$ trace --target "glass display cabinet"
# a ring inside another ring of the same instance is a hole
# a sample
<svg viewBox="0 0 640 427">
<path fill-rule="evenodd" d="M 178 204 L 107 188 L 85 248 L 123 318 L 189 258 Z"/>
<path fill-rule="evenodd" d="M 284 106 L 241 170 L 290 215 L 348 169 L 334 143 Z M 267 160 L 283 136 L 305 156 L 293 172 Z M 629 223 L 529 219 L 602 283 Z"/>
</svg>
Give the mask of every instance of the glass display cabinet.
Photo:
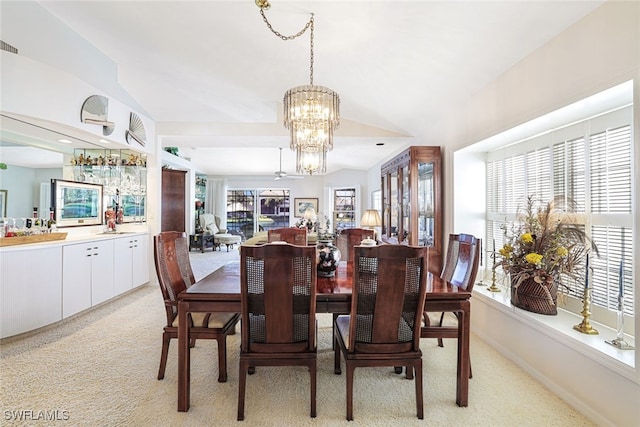
<svg viewBox="0 0 640 427">
<path fill-rule="evenodd" d="M 442 199 L 441 156 L 440 147 L 430 146 L 413 146 L 382 165 L 381 172 L 382 205 L 383 209 L 382 222 L 382 237 L 388 241 L 403 243 L 413 246 L 430 246 L 430 271 L 439 274 L 442 266 Z"/>
<path fill-rule="evenodd" d="M 75 149 L 73 155 L 65 161 L 63 172 L 65 179 L 77 182 L 99 184 L 103 185 L 103 203 L 106 208 L 113 207 L 117 212 L 117 223 L 128 222 L 146 222 L 146 192 L 147 186 L 146 155 L 131 150 L 121 149 Z"/>
</svg>

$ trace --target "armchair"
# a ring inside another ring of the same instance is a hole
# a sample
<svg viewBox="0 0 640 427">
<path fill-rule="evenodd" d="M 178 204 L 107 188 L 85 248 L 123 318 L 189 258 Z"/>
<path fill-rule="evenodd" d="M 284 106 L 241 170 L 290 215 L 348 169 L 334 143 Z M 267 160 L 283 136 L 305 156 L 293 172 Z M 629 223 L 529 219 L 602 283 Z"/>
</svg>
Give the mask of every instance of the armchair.
<svg viewBox="0 0 640 427">
<path fill-rule="evenodd" d="M 213 235 L 214 239 L 214 248 L 222 247 L 220 245 L 225 244 L 228 252 L 230 245 L 232 248 L 234 244 L 240 244 L 242 239 L 241 236 L 228 233 L 226 229 L 219 228 L 220 224 L 220 218 L 212 214 L 200 214 L 200 224 L 205 234 Z"/>
</svg>

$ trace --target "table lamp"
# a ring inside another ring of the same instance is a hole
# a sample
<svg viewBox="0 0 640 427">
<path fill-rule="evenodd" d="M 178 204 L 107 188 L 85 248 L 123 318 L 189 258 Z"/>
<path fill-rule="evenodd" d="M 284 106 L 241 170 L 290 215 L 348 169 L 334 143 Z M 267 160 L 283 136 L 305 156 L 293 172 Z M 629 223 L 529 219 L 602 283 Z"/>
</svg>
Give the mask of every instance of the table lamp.
<svg viewBox="0 0 640 427">
<path fill-rule="evenodd" d="M 314 229 L 314 224 L 317 218 L 317 215 L 315 209 L 311 207 L 310 207 L 305 210 L 303 217 L 306 220 L 307 228 L 311 230 L 313 227 Z M 311 224 L 311 226 L 308 225 Z"/>
<path fill-rule="evenodd" d="M 364 213 L 361 219 L 361 226 L 371 229 L 374 227 L 378 227 L 382 225 L 381 217 L 377 209 L 367 209 Z M 376 244 L 376 240 L 368 238 L 360 242 L 364 245 L 368 245 L 372 246 Z M 376 233 L 374 229 L 374 238 Z"/>
</svg>

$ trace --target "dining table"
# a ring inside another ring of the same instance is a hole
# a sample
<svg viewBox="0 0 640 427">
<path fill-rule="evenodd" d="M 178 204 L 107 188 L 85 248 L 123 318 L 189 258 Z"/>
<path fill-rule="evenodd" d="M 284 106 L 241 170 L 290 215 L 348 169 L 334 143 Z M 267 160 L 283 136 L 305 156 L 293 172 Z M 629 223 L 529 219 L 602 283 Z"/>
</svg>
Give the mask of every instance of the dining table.
<svg viewBox="0 0 640 427">
<path fill-rule="evenodd" d="M 184 291 L 178 295 L 178 314 L 179 318 L 178 345 L 178 412 L 185 412 L 189 410 L 190 402 L 190 343 L 188 315 L 192 312 L 241 312 L 240 273 L 240 261 L 232 261 L 199 280 Z M 454 286 L 429 272 L 425 304 L 425 312 L 455 312 L 458 323 L 457 328 L 449 328 L 429 324 L 422 327 L 421 337 L 426 338 L 441 336 L 444 329 L 451 331 L 447 337 L 458 338 L 457 357 L 456 400 L 457 406 L 468 407 L 470 316 L 470 301 L 471 293 Z M 317 277 L 316 313 L 348 314 L 351 308 L 352 264 L 341 261 L 332 277 Z"/>
</svg>

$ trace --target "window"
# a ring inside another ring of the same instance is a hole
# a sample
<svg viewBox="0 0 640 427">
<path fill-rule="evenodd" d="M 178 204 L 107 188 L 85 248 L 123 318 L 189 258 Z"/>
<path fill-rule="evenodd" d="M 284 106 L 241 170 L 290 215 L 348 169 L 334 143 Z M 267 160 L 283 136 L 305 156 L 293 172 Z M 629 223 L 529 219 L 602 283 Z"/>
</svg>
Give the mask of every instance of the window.
<svg viewBox="0 0 640 427">
<path fill-rule="evenodd" d="M 342 188 L 340 189 L 334 189 L 334 216 L 335 232 L 338 233 L 344 229 L 356 227 L 357 206 L 356 205 L 356 188 Z"/>
<path fill-rule="evenodd" d="M 564 197 L 570 207 L 565 211 L 583 226 L 587 234 L 597 245 L 600 257 L 592 257 L 592 305 L 607 310 L 616 310 L 618 305 L 619 282 L 621 266 L 624 274 L 623 288 L 625 299 L 624 314 L 634 316 L 634 290 L 632 280 L 632 239 L 633 233 L 632 192 L 632 106 L 628 106 L 576 123 L 558 128 L 490 153 L 487 158 L 487 217 L 486 238 L 494 241 L 498 249 L 504 242 L 501 226 L 513 223 L 525 197 L 532 194 L 542 201 L 548 201 L 559 196 Z M 582 285 L 564 276 L 563 283 L 569 287 L 569 295 L 581 299 L 583 292 Z"/>
<path fill-rule="evenodd" d="M 227 190 L 227 226 L 229 230 L 241 234 L 247 239 L 251 238 L 256 231 L 264 231 L 275 228 L 288 227 L 290 223 L 290 216 L 289 212 L 290 200 L 288 189 L 262 189 L 258 190 Z"/>
</svg>

